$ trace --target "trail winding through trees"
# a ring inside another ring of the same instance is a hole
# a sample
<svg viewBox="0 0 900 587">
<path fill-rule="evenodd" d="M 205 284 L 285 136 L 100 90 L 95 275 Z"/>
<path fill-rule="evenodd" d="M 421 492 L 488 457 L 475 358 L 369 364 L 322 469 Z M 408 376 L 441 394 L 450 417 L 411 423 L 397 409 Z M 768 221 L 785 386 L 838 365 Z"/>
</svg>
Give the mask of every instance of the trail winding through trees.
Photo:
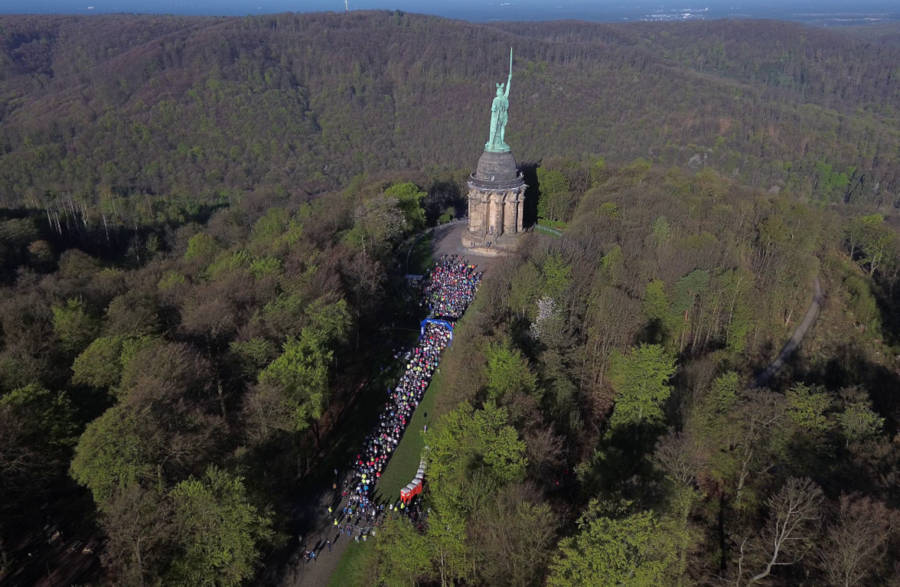
<svg viewBox="0 0 900 587">
<path fill-rule="evenodd" d="M 755 381 L 755 387 L 764 387 L 780 369 L 801 343 L 809 330 L 815 323 L 820 311 L 824 296 L 818 276 L 814 280 L 814 296 L 803 319 L 797 327 L 774 361 L 761 373 L 757 377 Z"/>
</svg>

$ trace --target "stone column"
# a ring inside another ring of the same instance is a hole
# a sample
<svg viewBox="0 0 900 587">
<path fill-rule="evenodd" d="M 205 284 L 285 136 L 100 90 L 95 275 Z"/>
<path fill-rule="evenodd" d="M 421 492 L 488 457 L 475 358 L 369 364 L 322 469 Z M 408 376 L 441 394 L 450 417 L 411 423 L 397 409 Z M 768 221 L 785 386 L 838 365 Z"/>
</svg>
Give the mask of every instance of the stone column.
<svg viewBox="0 0 900 587">
<path fill-rule="evenodd" d="M 491 193 L 490 199 L 491 203 L 491 222 L 490 224 L 494 230 L 492 240 L 494 240 L 503 233 L 503 209 L 502 196 L 497 193 Z"/>
<path fill-rule="evenodd" d="M 522 194 L 517 194 L 517 199 L 516 203 L 517 209 L 517 232 L 523 232 L 524 203 L 524 198 Z"/>
<path fill-rule="evenodd" d="M 519 227 L 520 221 L 519 201 L 520 199 L 517 191 L 511 205 L 513 212 L 514 219 L 512 225 L 512 232 L 517 233 L 521 232 Z"/>
<path fill-rule="evenodd" d="M 517 216 L 516 195 L 516 191 L 509 191 L 504 196 L 504 234 L 509 234 L 511 235 L 517 232 L 516 228 Z"/>
<path fill-rule="evenodd" d="M 468 196 L 468 217 L 469 215 L 468 230 L 471 232 L 477 232 L 481 230 L 484 220 L 484 213 L 481 195 L 477 190 L 470 189 Z"/>
</svg>

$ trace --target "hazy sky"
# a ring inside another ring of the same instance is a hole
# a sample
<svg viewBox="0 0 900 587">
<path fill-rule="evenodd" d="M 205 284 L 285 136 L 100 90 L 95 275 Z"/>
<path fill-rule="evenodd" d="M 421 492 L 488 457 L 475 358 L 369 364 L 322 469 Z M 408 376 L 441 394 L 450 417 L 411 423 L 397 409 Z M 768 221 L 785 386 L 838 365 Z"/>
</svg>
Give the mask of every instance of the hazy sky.
<svg viewBox="0 0 900 587">
<path fill-rule="evenodd" d="M 740 17 L 802 18 L 811 14 L 826 14 L 834 19 L 843 15 L 900 18 L 900 0 L 862 0 L 856 3 L 845 0 L 650 0 L 350 0 L 350 9 L 393 9 L 475 20 L 524 20 L 574 18 L 593 20 L 632 20 L 656 16 L 670 19 Z M 283 12 L 341 11 L 345 8 L 342 0 L 0 0 L 0 12 L 9 13 L 28 12 L 97 13 L 120 12 L 237 15 Z"/>
</svg>

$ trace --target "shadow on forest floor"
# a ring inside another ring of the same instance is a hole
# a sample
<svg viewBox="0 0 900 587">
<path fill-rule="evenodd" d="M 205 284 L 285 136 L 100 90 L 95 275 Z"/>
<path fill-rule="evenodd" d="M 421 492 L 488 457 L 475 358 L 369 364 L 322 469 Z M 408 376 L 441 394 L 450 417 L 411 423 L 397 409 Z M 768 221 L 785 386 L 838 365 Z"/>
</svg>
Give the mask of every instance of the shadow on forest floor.
<svg viewBox="0 0 900 587">
<path fill-rule="evenodd" d="M 824 364 L 808 366 L 796 359 L 791 362 L 796 378 L 814 384 L 819 384 L 834 390 L 852 386 L 859 386 L 867 389 L 875 410 L 887 418 L 886 429 L 892 435 L 897 432 L 900 406 L 900 395 L 897 391 L 900 387 L 900 373 L 871 361 L 858 349 L 850 345 L 841 345 Z"/>
</svg>

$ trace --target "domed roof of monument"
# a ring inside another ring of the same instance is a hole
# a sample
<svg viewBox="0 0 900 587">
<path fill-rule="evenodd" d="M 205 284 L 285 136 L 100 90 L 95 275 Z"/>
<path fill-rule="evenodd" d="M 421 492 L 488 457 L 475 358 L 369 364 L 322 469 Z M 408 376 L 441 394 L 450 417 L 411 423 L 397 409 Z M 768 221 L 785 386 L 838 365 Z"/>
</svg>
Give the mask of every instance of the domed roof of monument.
<svg viewBox="0 0 900 587">
<path fill-rule="evenodd" d="M 519 177 L 518 171 L 515 160 L 511 152 L 495 152 L 485 151 L 479 159 L 474 176 L 475 179 L 486 184 L 504 184 L 516 181 Z"/>
</svg>

